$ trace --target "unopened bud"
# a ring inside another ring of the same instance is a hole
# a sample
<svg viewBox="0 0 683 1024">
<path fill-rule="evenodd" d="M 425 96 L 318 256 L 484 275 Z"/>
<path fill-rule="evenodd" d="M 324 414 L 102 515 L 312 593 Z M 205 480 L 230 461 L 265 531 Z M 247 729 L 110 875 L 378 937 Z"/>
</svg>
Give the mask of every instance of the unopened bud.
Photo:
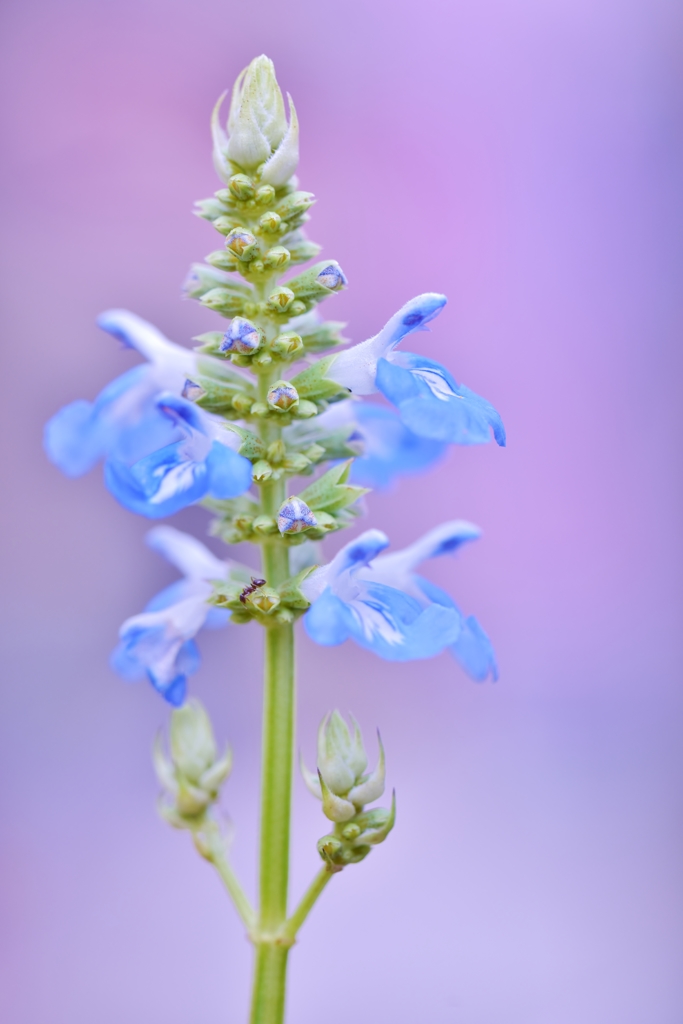
<svg viewBox="0 0 683 1024">
<path fill-rule="evenodd" d="M 231 400 L 231 404 L 235 411 L 243 415 L 247 414 L 250 411 L 253 404 L 253 399 L 244 393 L 236 393 Z"/>
<path fill-rule="evenodd" d="M 272 467 L 268 461 L 263 460 L 259 460 L 253 465 L 252 472 L 252 479 L 259 484 L 264 483 L 272 477 L 273 473 Z"/>
<path fill-rule="evenodd" d="M 276 246 L 267 251 L 263 259 L 264 268 L 273 269 L 283 269 L 290 261 L 290 253 L 284 246 Z"/>
<path fill-rule="evenodd" d="M 317 278 L 318 283 L 329 290 L 336 291 L 340 290 L 346 286 L 348 282 L 340 266 L 334 261 L 318 273 Z"/>
<path fill-rule="evenodd" d="M 237 270 L 238 266 L 238 262 L 229 252 L 222 250 L 218 250 L 209 254 L 206 258 L 206 262 L 217 268 L 227 272 L 233 272 Z"/>
<path fill-rule="evenodd" d="M 268 445 L 267 454 L 266 452 L 269 461 L 274 464 L 278 465 L 282 463 L 286 456 L 286 448 L 284 442 L 280 439 Z"/>
<path fill-rule="evenodd" d="M 261 216 L 259 220 L 259 226 L 262 231 L 268 233 L 274 233 L 278 232 L 281 222 L 281 217 L 274 211 L 269 211 Z"/>
<path fill-rule="evenodd" d="M 230 194 L 235 200 L 243 202 L 255 198 L 256 190 L 252 181 L 247 175 L 241 174 L 235 174 L 229 179 L 228 186 Z"/>
<path fill-rule="evenodd" d="M 272 185 L 262 185 L 257 189 L 255 197 L 257 204 L 264 206 L 272 203 L 275 197 L 275 190 Z"/>
<path fill-rule="evenodd" d="M 284 380 L 280 380 L 273 383 L 270 387 L 267 394 L 267 400 L 268 404 L 273 410 L 281 412 L 287 412 L 300 400 L 297 392 L 293 385 Z"/>
<path fill-rule="evenodd" d="M 294 534 L 302 532 L 317 525 L 316 517 L 306 503 L 296 497 L 290 497 L 281 506 L 278 513 L 277 522 L 278 531 L 282 534 Z"/>
<path fill-rule="evenodd" d="M 261 535 L 270 535 L 276 533 L 278 528 L 276 521 L 273 517 L 265 515 L 260 515 L 255 517 L 252 524 L 254 532 Z"/>
<path fill-rule="evenodd" d="M 251 605 L 263 614 L 270 614 L 277 608 L 280 603 L 280 597 L 276 591 L 270 588 L 264 587 L 249 596 L 248 601 Z"/>
<path fill-rule="evenodd" d="M 213 221 L 213 224 L 217 231 L 224 235 L 229 235 L 232 230 L 240 227 L 239 222 L 233 217 L 229 215 L 222 215 Z"/>
<path fill-rule="evenodd" d="M 220 352 L 233 352 L 243 355 L 251 355 L 258 351 L 264 339 L 264 333 L 248 319 L 238 316 L 233 319 L 220 344 Z"/>
<path fill-rule="evenodd" d="M 295 300 L 295 294 L 287 287 L 278 287 L 271 292 L 266 302 L 267 307 L 271 310 L 277 313 L 284 313 L 288 311 Z"/>
<path fill-rule="evenodd" d="M 254 235 L 250 232 L 243 228 L 234 228 L 226 238 L 226 249 L 242 262 L 248 262 L 256 257 L 259 253 L 259 249 L 257 240 Z"/>
<path fill-rule="evenodd" d="M 272 352 L 281 358 L 290 359 L 294 359 L 304 352 L 304 344 L 302 339 L 298 334 L 292 333 L 285 333 L 280 335 L 269 346 Z"/>
<path fill-rule="evenodd" d="M 206 395 L 206 390 L 200 385 L 187 378 L 181 393 L 182 397 L 189 401 L 197 402 L 197 401 Z"/>
<path fill-rule="evenodd" d="M 213 731 L 207 712 L 197 700 L 189 699 L 184 706 L 175 710 L 171 716 L 170 737 L 171 754 L 178 770 L 191 782 L 198 783 L 203 773 L 215 760 L 217 752 Z"/>
<path fill-rule="evenodd" d="M 283 220 L 291 220 L 299 217 L 313 205 L 316 201 L 314 195 L 311 193 L 300 191 L 296 191 L 284 197 L 276 207 L 276 211 Z"/>
</svg>

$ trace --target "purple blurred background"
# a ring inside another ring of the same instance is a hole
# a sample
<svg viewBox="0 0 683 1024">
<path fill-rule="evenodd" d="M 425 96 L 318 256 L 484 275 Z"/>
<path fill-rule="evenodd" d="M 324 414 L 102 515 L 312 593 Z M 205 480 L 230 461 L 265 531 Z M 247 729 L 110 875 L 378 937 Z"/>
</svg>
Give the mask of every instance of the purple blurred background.
<svg viewBox="0 0 683 1024">
<path fill-rule="evenodd" d="M 325 308 L 358 341 L 373 333 L 404 300 L 426 289 L 447 292 L 450 306 L 420 345 L 501 410 L 510 447 L 451 451 L 443 468 L 370 499 L 368 525 L 383 527 L 399 545 L 449 517 L 469 518 L 484 528 L 483 541 L 428 572 L 492 633 L 503 671 L 498 685 L 475 686 L 446 655 L 430 662 L 390 666 L 349 645 L 328 651 L 301 639 L 299 741 L 311 761 L 317 722 L 330 707 L 353 710 L 367 731 L 381 725 L 400 805 L 396 832 L 366 863 L 335 878 L 293 954 L 289 1019 L 297 1024 L 385 1021 L 395 1024 L 679 1024 L 683 1018 L 681 886 L 680 501 L 682 246 L 681 6 L 673 0 L 462 0 L 219 3 L 214 0 L 5 0 L 2 15 L 5 175 L 2 193 L 4 320 L 4 681 L 0 749 L 2 818 L 0 1019 L 8 1024 L 216 1024 L 246 1020 L 250 951 L 218 881 L 181 836 L 157 820 L 149 744 L 168 711 L 149 686 L 125 686 L 106 667 L 119 624 L 174 575 L 141 542 L 148 524 L 123 511 L 103 489 L 100 472 L 68 482 L 41 455 L 41 424 L 63 403 L 95 392 L 136 360 L 93 326 L 101 309 L 126 305 L 184 343 L 217 319 L 178 294 L 188 264 L 216 247 L 211 228 L 190 215 L 192 201 L 215 191 L 207 121 L 214 101 L 255 54 L 267 52 L 296 103 L 303 131 L 301 181 L 318 196 L 310 233 L 344 268 L 352 286 Z M 236 768 L 225 795 L 236 829 L 234 861 L 253 889 L 260 703 L 258 634 L 236 628 L 202 637 L 204 667 L 193 685 L 236 750 Z M 297 780 L 293 885 L 299 894 L 317 865 L 315 841 L 325 828 L 319 809 Z M 206 517 L 193 509 L 173 521 L 203 533 Z"/>
</svg>

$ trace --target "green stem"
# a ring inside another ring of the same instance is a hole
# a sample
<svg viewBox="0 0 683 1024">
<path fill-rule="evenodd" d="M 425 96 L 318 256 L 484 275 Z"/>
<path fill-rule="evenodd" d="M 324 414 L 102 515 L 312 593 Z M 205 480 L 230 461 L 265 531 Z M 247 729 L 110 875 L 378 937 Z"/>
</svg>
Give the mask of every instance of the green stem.
<svg viewBox="0 0 683 1024">
<path fill-rule="evenodd" d="M 282 1024 L 284 1016 L 287 956 L 290 944 L 281 935 L 287 916 L 291 798 L 294 745 L 294 637 L 291 623 L 265 629 L 264 690 L 262 756 L 260 862 L 260 893 L 258 923 L 255 939 L 256 956 L 250 1024 Z M 262 549 L 263 575 L 269 586 L 276 587 L 289 577 L 288 549 L 278 535 L 264 538 Z M 261 488 L 262 512 L 274 516 L 285 496 L 284 480 L 266 482 Z M 262 430 L 266 440 L 275 440 L 272 428 Z"/>
<path fill-rule="evenodd" d="M 203 853 L 216 868 L 234 904 L 237 911 L 247 930 L 251 935 L 256 925 L 256 914 L 233 869 L 224 851 L 220 845 L 220 837 L 216 836 L 217 841 L 211 843 L 208 855 Z"/>
<path fill-rule="evenodd" d="M 293 942 L 297 934 L 318 898 L 332 877 L 333 873 L 326 865 L 318 873 L 302 898 L 296 909 L 286 923 L 283 932 L 283 937 L 288 941 Z"/>
</svg>

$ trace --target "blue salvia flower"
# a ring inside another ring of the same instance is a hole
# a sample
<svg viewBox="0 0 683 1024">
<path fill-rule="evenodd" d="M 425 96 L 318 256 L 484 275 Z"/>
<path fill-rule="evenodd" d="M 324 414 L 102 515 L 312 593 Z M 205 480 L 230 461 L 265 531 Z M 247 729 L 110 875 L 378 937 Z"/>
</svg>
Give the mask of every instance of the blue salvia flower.
<svg viewBox="0 0 683 1024">
<path fill-rule="evenodd" d="M 105 462 L 105 481 L 108 488 L 124 507 L 150 518 L 164 518 L 208 496 L 219 499 L 233 498 L 245 492 L 252 483 L 252 467 L 249 461 L 234 450 L 240 445 L 240 438 L 217 419 L 204 413 L 190 402 L 166 392 L 157 399 L 157 406 L 176 428 L 181 439 L 168 444 L 130 465 L 120 459 L 110 458 Z"/>
<path fill-rule="evenodd" d="M 232 571 L 239 570 L 243 576 L 248 570 L 217 558 L 198 540 L 170 526 L 157 526 L 147 534 L 146 541 L 151 548 L 166 557 L 185 576 L 155 596 L 147 605 L 144 612 L 124 621 L 119 634 L 120 640 L 111 657 L 112 667 L 124 678 L 131 681 L 147 678 L 169 703 L 178 706 L 185 700 L 188 676 L 197 671 L 200 659 L 194 638 L 201 628 L 220 628 L 226 624 L 230 616 L 229 611 L 213 607 L 207 603 L 213 589 L 211 580 L 228 580 Z"/>
<path fill-rule="evenodd" d="M 62 408 L 48 423 L 45 430 L 45 448 L 50 459 L 66 474 L 73 477 L 83 475 L 100 460 L 110 455 L 126 461 L 134 461 L 174 439 L 173 426 L 156 405 L 155 399 L 165 390 L 181 395 L 187 377 L 196 373 L 197 357 L 193 352 L 171 342 L 152 325 L 126 310 L 111 310 L 98 317 L 98 325 L 126 345 L 135 349 L 148 360 L 147 364 L 133 368 L 107 385 L 93 403 L 80 399 Z"/>
<path fill-rule="evenodd" d="M 488 442 L 491 432 L 499 445 L 505 445 L 505 431 L 500 416 L 492 405 L 463 385 L 459 384 L 441 364 L 420 355 L 395 351 L 396 346 L 409 334 L 426 329 L 426 325 L 439 314 L 447 300 L 440 294 L 426 293 L 410 301 L 392 317 L 378 335 L 337 355 L 326 373 L 328 377 L 357 395 L 367 395 L 379 390 L 397 407 L 404 425 L 419 436 L 439 441 L 460 444 L 474 444 Z"/>
<path fill-rule="evenodd" d="M 375 559 L 370 567 L 361 570 L 358 576 L 362 579 L 369 579 L 400 590 L 414 598 L 422 607 L 429 608 L 433 602 L 456 612 L 460 621 L 460 628 L 454 641 L 448 645 L 452 653 L 467 673 L 476 681 L 484 681 L 490 676 L 495 681 L 498 677 L 498 669 L 491 642 L 482 627 L 474 616 L 465 617 L 450 596 L 430 581 L 417 574 L 415 570 L 420 563 L 428 559 L 455 552 L 464 544 L 478 538 L 481 533 L 478 527 L 464 521 L 453 521 L 435 528 L 407 548 Z"/>
<path fill-rule="evenodd" d="M 431 657 L 457 641 L 461 628 L 461 616 L 455 606 L 448 607 L 441 601 L 429 601 L 421 591 L 419 597 L 373 577 L 372 563 L 389 542 L 385 534 L 377 530 L 369 530 L 343 548 L 331 562 L 313 571 L 300 587 L 312 605 L 304 617 L 305 630 L 313 640 L 323 645 L 337 645 L 349 638 L 387 660 L 402 661 Z"/>
<path fill-rule="evenodd" d="M 376 489 L 388 489 L 398 478 L 425 470 L 440 459 L 446 448 L 446 443 L 419 436 L 407 428 L 396 413 L 389 409 L 376 404 L 348 399 L 333 404 L 314 420 L 285 429 L 294 440 L 306 436 L 312 441 L 341 428 L 349 428 L 347 442 L 353 445 L 358 441 L 361 450 L 359 456 L 353 461 L 350 478 L 352 483 Z"/>
</svg>

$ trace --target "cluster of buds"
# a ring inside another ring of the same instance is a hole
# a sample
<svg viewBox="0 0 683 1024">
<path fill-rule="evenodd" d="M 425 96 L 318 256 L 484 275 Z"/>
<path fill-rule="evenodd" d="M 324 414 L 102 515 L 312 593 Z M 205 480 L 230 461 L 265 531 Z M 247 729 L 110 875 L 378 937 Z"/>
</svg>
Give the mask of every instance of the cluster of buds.
<svg viewBox="0 0 683 1024">
<path fill-rule="evenodd" d="M 232 765 L 232 754 L 229 747 L 220 758 L 208 713 L 197 699 L 191 699 L 172 712 L 170 727 L 170 758 L 166 755 L 161 737 L 157 737 L 153 753 L 154 767 L 164 792 L 159 807 L 161 815 L 174 827 L 188 829 L 195 832 L 206 827 L 208 811 L 218 798 L 221 786 L 229 776 Z"/>
<path fill-rule="evenodd" d="M 274 627 L 291 623 L 308 609 L 309 603 L 300 586 L 315 566 L 309 565 L 277 587 L 271 587 L 266 579 L 252 577 L 250 583 L 245 586 L 232 580 L 215 584 L 210 602 L 217 607 L 226 609 L 231 612 L 231 621 L 236 624 L 245 624 L 254 620 L 266 627 Z M 276 525 L 272 532 L 277 530 Z"/>
<path fill-rule="evenodd" d="M 317 776 L 308 770 L 302 760 L 301 771 L 307 787 L 322 803 L 323 814 L 335 824 L 334 831 L 318 840 L 318 852 L 331 871 L 339 871 L 346 865 L 360 862 L 371 852 L 371 848 L 385 840 L 395 823 L 395 793 L 390 809 L 376 808 L 365 811 L 365 805 L 383 796 L 385 785 L 385 761 L 384 750 L 378 732 L 379 760 L 374 772 L 366 774 L 368 760 L 359 726 L 353 718 L 351 730 L 337 710 L 326 716 L 318 731 Z"/>
</svg>

